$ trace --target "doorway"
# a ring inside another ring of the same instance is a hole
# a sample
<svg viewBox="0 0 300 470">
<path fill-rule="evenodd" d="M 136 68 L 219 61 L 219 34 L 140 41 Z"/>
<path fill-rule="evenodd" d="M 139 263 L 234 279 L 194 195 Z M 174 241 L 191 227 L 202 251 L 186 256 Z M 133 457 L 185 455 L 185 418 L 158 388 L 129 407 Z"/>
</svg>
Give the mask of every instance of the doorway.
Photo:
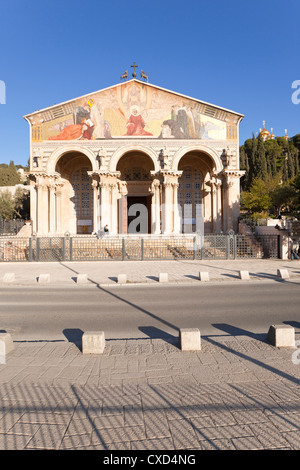
<svg viewBox="0 0 300 470">
<path fill-rule="evenodd" d="M 127 211 L 128 233 L 135 233 L 139 234 L 146 233 L 146 234 L 151 233 L 151 196 L 127 196 Z"/>
</svg>

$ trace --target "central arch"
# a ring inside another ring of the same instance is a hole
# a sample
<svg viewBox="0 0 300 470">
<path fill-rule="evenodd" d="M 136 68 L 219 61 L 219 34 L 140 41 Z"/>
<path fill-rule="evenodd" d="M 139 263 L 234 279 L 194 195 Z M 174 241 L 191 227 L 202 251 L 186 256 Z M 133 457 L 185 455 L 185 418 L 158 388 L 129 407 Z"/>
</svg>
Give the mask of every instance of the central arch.
<svg viewBox="0 0 300 470">
<path fill-rule="evenodd" d="M 116 169 L 120 174 L 120 180 L 123 191 L 121 197 L 119 207 L 119 231 L 122 233 L 151 233 L 151 215 L 152 195 L 150 194 L 152 182 L 152 173 L 155 168 L 154 162 L 150 156 L 136 149 L 125 153 L 118 161 Z"/>
<path fill-rule="evenodd" d="M 153 168 L 157 173 L 160 169 L 160 167 L 157 154 L 150 148 L 146 146 L 133 144 L 134 145 L 127 145 L 123 147 L 121 147 L 117 150 L 115 152 L 112 156 L 109 169 L 112 173 L 116 171 L 119 160 L 125 155 L 131 152 L 137 152 L 141 154 L 144 154 L 149 157 L 152 161 L 154 168 Z"/>
</svg>

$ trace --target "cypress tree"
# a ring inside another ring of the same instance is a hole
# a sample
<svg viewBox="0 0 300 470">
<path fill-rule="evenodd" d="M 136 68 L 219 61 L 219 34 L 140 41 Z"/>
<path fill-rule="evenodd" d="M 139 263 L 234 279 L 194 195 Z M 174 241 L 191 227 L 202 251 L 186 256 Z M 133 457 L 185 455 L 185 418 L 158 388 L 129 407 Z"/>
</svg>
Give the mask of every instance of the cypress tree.
<svg viewBox="0 0 300 470">
<path fill-rule="evenodd" d="M 264 142 L 261 133 L 260 133 L 257 140 L 257 144 L 255 154 L 254 156 L 255 160 L 255 177 L 257 177 L 263 180 L 266 180 L 267 176 L 267 165 L 264 146 Z"/>
</svg>

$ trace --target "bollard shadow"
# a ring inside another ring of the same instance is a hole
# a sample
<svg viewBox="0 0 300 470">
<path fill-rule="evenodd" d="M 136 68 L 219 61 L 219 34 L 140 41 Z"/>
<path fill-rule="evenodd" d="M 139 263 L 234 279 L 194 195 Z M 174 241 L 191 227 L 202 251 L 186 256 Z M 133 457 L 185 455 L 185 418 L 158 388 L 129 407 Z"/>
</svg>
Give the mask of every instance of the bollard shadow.
<svg viewBox="0 0 300 470">
<path fill-rule="evenodd" d="M 157 276 L 146 276 L 146 278 L 153 280 L 157 282 L 159 281 L 159 277 Z"/>
<path fill-rule="evenodd" d="M 194 275 L 185 274 L 184 277 L 185 277 L 195 280 L 199 280 L 199 274 L 198 276 Z"/>
<path fill-rule="evenodd" d="M 64 329 L 63 332 L 64 335 L 68 341 L 68 342 L 72 343 L 76 345 L 81 352 L 82 350 L 82 337 L 84 332 L 81 329 L 77 328 L 72 328 L 68 329 Z"/>
<path fill-rule="evenodd" d="M 171 335 L 171 334 L 167 332 L 156 327 L 150 326 L 140 326 L 138 329 L 143 333 L 149 337 L 151 339 L 161 339 L 168 343 L 172 344 L 173 345 L 177 345 L 178 343 L 178 336 Z"/>
<path fill-rule="evenodd" d="M 222 273 L 221 276 L 227 277 L 235 279 L 239 279 L 239 275 L 238 274 L 234 274 Z"/>
<path fill-rule="evenodd" d="M 244 329 L 237 327 L 236 326 L 224 323 L 213 323 L 212 326 L 232 336 L 245 336 L 264 342 L 268 341 L 267 340 L 267 334 L 260 334 L 254 333 Z"/>
<path fill-rule="evenodd" d="M 283 320 L 283 324 L 286 324 L 291 326 L 295 328 L 295 329 L 299 329 L 300 331 L 300 322 L 294 321 L 290 320 L 292 321 L 286 321 L 288 320 L 284 321 Z"/>
</svg>

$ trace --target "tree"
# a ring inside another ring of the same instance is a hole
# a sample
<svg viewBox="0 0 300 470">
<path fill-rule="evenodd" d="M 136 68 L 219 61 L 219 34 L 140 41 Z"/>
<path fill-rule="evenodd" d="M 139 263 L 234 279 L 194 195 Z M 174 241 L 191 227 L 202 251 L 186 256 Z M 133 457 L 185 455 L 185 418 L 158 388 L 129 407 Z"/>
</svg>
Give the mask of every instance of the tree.
<svg viewBox="0 0 300 470">
<path fill-rule="evenodd" d="M 291 184 L 285 184 L 283 185 L 278 185 L 272 193 L 271 197 L 273 206 L 276 210 L 276 215 L 279 216 L 282 210 L 285 208 L 289 211 L 294 204 L 297 194 L 295 187 Z"/>
<path fill-rule="evenodd" d="M 245 209 L 246 209 L 252 213 L 257 213 L 268 212 L 272 206 L 272 199 L 269 191 L 268 184 L 263 180 L 259 178 L 255 178 L 249 190 L 250 191 L 245 191 L 241 193 L 241 202 Z"/>
<path fill-rule="evenodd" d="M 267 169 L 266 157 L 265 155 L 264 142 L 261 133 L 260 133 L 257 140 L 257 144 L 254 155 L 254 163 L 253 174 L 254 178 L 265 179 L 266 179 L 268 174 Z"/>
<path fill-rule="evenodd" d="M 14 218 L 14 213 L 15 203 L 14 198 L 9 190 L 5 190 L 5 191 L 0 192 L 0 216 L 4 219 L 10 220 Z"/>
<path fill-rule="evenodd" d="M 15 185 L 20 183 L 20 177 L 17 171 L 13 161 L 11 161 L 9 165 L 5 164 L 2 164 L 0 168 L 0 186 L 15 186 Z"/>
<path fill-rule="evenodd" d="M 1 192 L 0 193 L 0 217 L 5 219 L 10 220 L 14 218 L 22 218 L 29 219 L 29 192 L 25 191 L 20 187 L 16 189 L 15 194 L 13 194 L 7 189 Z"/>
</svg>

